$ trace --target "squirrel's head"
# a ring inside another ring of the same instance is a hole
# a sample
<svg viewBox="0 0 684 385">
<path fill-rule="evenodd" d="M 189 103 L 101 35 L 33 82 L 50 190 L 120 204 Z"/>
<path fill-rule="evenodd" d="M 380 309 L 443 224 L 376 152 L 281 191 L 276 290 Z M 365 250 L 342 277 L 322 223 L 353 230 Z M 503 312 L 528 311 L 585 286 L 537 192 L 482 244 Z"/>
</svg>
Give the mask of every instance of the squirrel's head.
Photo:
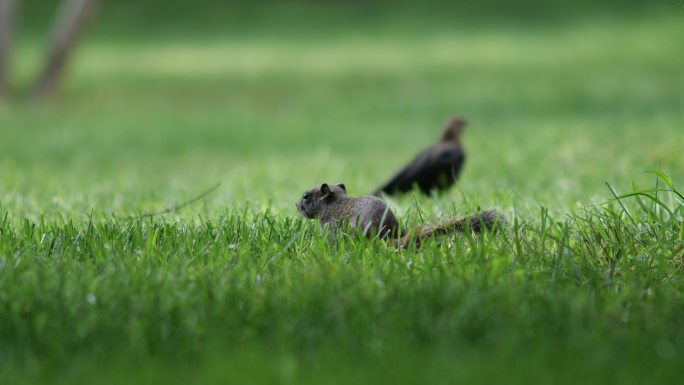
<svg viewBox="0 0 684 385">
<path fill-rule="evenodd" d="M 298 211 L 304 216 L 309 219 L 316 218 L 323 209 L 328 205 L 336 201 L 341 196 L 347 195 L 345 185 L 341 184 L 329 185 L 326 183 L 319 185 L 304 192 L 302 196 L 296 204 Z"/>
<path fill-rule="evenodd" d="M 466 119 L 461 116 L 452 116 L 446 123 L 443 130 L 443 134 L 440 140 L 444 142 L 449 141 L 459 141 L 462 133 L 467 123 Z"/>
</svg>

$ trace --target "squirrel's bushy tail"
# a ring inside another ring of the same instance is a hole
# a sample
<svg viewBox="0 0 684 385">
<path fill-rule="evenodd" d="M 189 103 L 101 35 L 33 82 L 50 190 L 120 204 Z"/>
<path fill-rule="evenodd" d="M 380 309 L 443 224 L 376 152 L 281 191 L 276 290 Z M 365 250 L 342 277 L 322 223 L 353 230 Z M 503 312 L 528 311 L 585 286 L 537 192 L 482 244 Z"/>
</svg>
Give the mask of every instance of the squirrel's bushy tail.
<svg viewBox="0 0 684 385">
<path fill-rule="evenodd" d="M 399 246 L 404 248 L 414 242 L 417 246 L 424 239 L 456 232 L 464 232 L 468 230 L 478 233 L 485 229 L 492 231 L 508 227 L 508 222 L 503 213 L 496 209 L 489 209 L 484 211 L 473 214 L 463 217 L 453 218 L 435 225 L 426 225 L 422 226 L 415 231 L 409 232 L 402 236 L 399 240 Z"/>
</svg>

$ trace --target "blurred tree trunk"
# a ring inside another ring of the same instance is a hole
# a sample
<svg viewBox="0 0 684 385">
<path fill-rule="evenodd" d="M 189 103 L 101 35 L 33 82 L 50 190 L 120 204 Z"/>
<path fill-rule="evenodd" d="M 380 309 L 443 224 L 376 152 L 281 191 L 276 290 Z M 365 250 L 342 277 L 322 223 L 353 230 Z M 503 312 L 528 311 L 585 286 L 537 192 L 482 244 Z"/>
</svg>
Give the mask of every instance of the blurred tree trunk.
<svg viewBox="0 0 684 385">
<path fill-rule="evenodd" d="M 8 80 L 9 54 L 12 36 L 13 24 L 13 17 L 15 4 L 15 0 L 0 0 L 0 99 L 4 98 L 7 94 L 9 85 Z"/>
<path fill-rule="evenodd" d="M 85 30 L 95 7 L 96 0 L 63 0 L 57 13 L 51 35 L 47 60 L 46 64 L 37 81 L 32 88 L 31 95 L 33 99 L 42 99 L 52 94 L 58 83 L 69 55 Z"/>
</svg>

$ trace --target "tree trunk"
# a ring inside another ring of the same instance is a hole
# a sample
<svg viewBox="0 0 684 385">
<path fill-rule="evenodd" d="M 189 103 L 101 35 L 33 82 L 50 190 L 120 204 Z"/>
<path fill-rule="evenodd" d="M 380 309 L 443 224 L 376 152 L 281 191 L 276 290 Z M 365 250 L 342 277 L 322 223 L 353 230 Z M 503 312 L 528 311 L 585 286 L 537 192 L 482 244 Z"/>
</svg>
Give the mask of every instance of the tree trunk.
<svg viewBox="0 0 684 385">
<path fill-rule="evenodd" d="M 63 0 L 57 13 L 51 36 L 47 60 L 46 65 L 40 75 L 31 92 L 32 99 L 42 99 L 53 94 L 54 91 L 64 70 L 65 64 L 71 52 L 76 45 L 79 39 L 85 30 L 95 7 L 96 0 Z"/>
<path fill-rule="evenodd" d="M 8 78 L 9 56 L 10 46 L 12 38 L 14 8 L 15 6 L 15 0 L 0 0 L 0 99 L 4 98 L 7 94 L 9 85 Z"/>
</svg>

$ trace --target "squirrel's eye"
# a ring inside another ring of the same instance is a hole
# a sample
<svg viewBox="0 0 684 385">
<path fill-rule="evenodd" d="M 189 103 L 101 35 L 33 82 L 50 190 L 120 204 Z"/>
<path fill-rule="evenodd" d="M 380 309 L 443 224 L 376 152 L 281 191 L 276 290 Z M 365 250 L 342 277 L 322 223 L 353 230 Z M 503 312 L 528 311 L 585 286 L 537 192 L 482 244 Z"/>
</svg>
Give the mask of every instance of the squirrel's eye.
<svg viewBox="0 0 684 385">
<path fill-rule="evenodd" d="M 307 200 L 311 197 L 311 193 L 308 193 L 304 194 L 303 198 Z"/>
</svg>

